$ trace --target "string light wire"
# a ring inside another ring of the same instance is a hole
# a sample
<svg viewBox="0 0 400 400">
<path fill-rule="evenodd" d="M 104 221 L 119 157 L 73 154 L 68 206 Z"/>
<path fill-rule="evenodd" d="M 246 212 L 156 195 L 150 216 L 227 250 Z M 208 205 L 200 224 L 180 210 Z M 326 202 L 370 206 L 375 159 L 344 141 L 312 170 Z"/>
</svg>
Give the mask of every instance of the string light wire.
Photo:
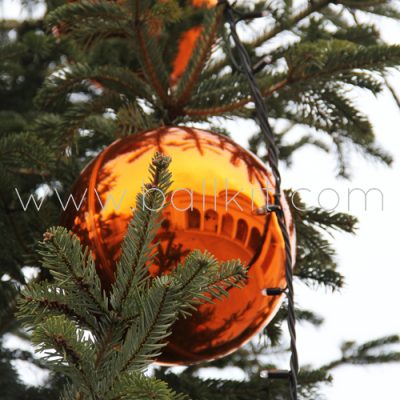
<svg viewBox="0 0 400 400">
<path fill-rule="evenodd" d="M 287 297 L 288 305 L 287 323 L 290 337 L 290 348 L 291 354 L 289 371 L 269 371 L 266 375 L 268 379 L 278 379 L 289 378 L 290 400 L 298 400 L 297 389 L 297 379 L 299 368 L 298 356 L 296 342 L 296 321 L 294 299 L 293 276 L 293 268 L 290 238 L 288 232 L 281 202 L 281 177 L 279 169 L 279 152 L 273 131 L 269 122 L 267 108 L 255 75 L 257 71 L 253 68 L 251 60 L 246 48 L 239 37 L 236 26 L 241 21 L 264 17 L 266 12 L 243 14 L 234 9 L 227 0 L 219 0 L 218 5 L 224 7 L 224 12 L 225 22 L 229 25 L 230 31 L 230 35 L 233 41 L 239 60 L 232 60 L 234 66 L 239 66 L 239 70 L 247 79 L 251 93 L 255 106 L 256 115 L 260 126 L 261 131 L 267 147 L 267 160 L 275 180 L 274 204 L 266 205 L 266 212 L 275 212 L 277 217 L 284 241 L 285 247 L 285 265 L 286 289 L 272 288 L 265 289 L 265 294 L 273 296 L 285 293 Z M 232 58 L 232 51 L 230 55 Z"/>
</svg>

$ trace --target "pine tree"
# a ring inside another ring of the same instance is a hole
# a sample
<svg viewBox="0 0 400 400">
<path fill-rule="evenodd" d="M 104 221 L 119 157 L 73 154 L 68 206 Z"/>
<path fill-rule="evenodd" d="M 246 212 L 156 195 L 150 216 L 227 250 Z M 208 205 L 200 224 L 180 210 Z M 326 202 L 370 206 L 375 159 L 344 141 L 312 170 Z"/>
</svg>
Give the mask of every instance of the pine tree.
<svg viewBox="0 0 400 400">
<path fill-rule="evenodd" d="M 67 4 L 48 2 L 48 13 L 44 20 L 22 22 L 8 21 L 1 24 L 1 55 L 0 164 L 1 229 L 0 336 L 10 333 L 29 340 L 30 335 L 14 317 L 19 291 L 23 289 L 25 298 L 59 302 L 58 286 L 64 275 L 73 273 L 57 252 L 57 246 L 62 245 L 74 271 L 90 281 L 94 297 L 89 299 L 77 290 L 77 281 L 63 288 L 68 294 L 45 322 L 40 304 L 23 302 L 21 314 L 36 329 L 32 340 L 45 348 L 60 346 L 47 334 L 63 332 L 71 345 L 68 365 L 53 359 L 47 361 L 63 369 L 42 388 L 27 388 L 20 382 L 12 365 L 12 360 L 27 360 L 45 369 L 49 364 L 27 352 L 10 351 L 0 346 L 0 380 L 3 399 L 33 399 L 60 392 L 67 376 L 75 385 L 88 379 L 82 388 L 82 396 L 103 397 L 109 383 L 99 383 L 98 392 L 90 392 L 95 376 L 86 376 L 78 361 L 91 362 L 98 343 L 82 334 L 87 327 L 97 339 L 109 316 L 102 308 L 114 299 L 101 296 L 91 260 L 86 251 L 62 229 L 47 230 L 58 223 L 59 212 L 55 194 L 46 188 L 57 186 L 66 197 L 74 180 L 87 162 L 116 138 L 164 125 L 206 125 L 212 130 L 229 136 L 223 122 L 228 120 L 253 121 L 255 116 L 248 86 L 237 65 L 237 55 L 229 38 L 229 30 L 223 23 L 223 7 L 195 8 L 185 1 L 129 0 L 115 3 L 100 0 L 95 2 L 85 1 Z M 346 154 L 355 150 L 372 160 L 391 165 L 391 156 L 376 145 L 375 135 L 368 117 L 353 103 L 348 89 L 358 88 L 376 94 L 389 86 L 385 78 L 388 71 L 400 65 L 400 48 L 384 42 L 377 27 L 367 21 L 366 15 L 400 20 L 397 1 L 336 1 L 318 0 L 302 3 L 299 9 L 289 1 L 248 1 L 234 6 L 240 12 L 265 11 L 262 31 L 244 36 L 274 127 L 282 161 L 290 164 L 293 153 L 304 146 L 312 145 L 337 155 L 337 174 L 347 178 L 350 172 Z M 265 362 L 267 353 L 287 350 L 282 343 L 283 322 L 287 313 L 285 305 L 265 331 L 266 348 L 250 344 L 230 356 L 205 365 L 190 366 L 179 375 L 166 368 L 157 368 L 151 380 L 137 373 L 121 380 L 122 390 L 137 390 L 142 392 L 126 392 L 126 398 L 150 398 L 147 391 L 156 390 L 160 399 L 187 394 L 193 399 L 214 399 L 287 398 L 286 383 L 270 381 L 259 376 L 261 371 L 275 367 Z M 302 201 L 296 193 L 294 213 L 298 241 L 295 276 L 310 287 L 325 287 L 335 290 L 343 286 L 344 278 L 336 269 L 335 250 L 329 234 L 338 231 L 354 233 L 356 221 L 352 216 L 308 207 L 300 212 Z M 329 382 L 331 369 L 343 363 L 369 363 L 399 360 L 400 354 L 384 352 L 386 345 L 399 342 L 399 337 L 391 336 L 360 345 L 348 342 L 342 346 L 343 357 L 317 370 L 302 368 L 299 388 L 303 399 L 318 399 L 324 383 Z M 195 24 L 202 24 L 203 28 L 189 63 L 173 87 L 170 79 L 180 34 Z M 243 368 L 249 379 L 245 382 L 199 379 L 196 373 L 207 366 Z M 249 148 L 266 161 L 265 143 L 260 133 L 249 139 Z M 298 318 L 316 325 L 323 323 L 321 318 L 309 310 L 297 309 Z M 35 207 L 22 208 L 19 198 L 25 203 L 31 194 L 40 206 L 39 193 L 46 194 L 46 203 L 37 211 Z M 24 271 L 28 265 L 39 268 L 39 275 L 27 289 Z M 307 134 L 295 142 L 287 142 L 290 131 L 297 126 L 307 127 Z M 130 246 L 138 238 L 134 219 L 124 246 Z M 146 366 L 156 350 L 151 346 L 135 368 Z M 156 282 L 163 291 L 178 276 Z M 47 231 L 40 257 L 35 250 L 42 234 Z M 242 21 L 244 33 L 255 22 Z M 69 399 L 75 388 L 67 388 L 64 397 Z M 171 300 L 175 314 L 180 307 Z M 93 312 L 83 313 L 82 304 Z M 127 326 L 122 323 L 116 336 Z M 191 263 L 202 258 L 197 253 Z"/>
</svg>

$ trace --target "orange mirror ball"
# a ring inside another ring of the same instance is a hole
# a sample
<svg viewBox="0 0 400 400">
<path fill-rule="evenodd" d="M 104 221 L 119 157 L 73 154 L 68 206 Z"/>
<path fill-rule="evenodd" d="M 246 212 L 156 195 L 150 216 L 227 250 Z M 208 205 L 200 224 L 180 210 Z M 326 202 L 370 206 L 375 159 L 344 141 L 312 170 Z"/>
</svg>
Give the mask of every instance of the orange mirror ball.
<svg viewBox="0 0 400 400">
<path fill-rule="evenodd" d="M 211 132 L 186 127 L 167 127 L 133 135 L 116 141 L 99 154 L 81 173 L 71 193 L 78 208 L 78 212 L 71 201 L 61 221 L 79 237 L 82 243 L 91 247 L 101 279 L 106 288 L 114 279 L 114 266 L 120 255 L 120 248 L 132 215 L 132 208 L 143 206 L 136 204 L 136 195 L 148 181 L 148 168 L 155 151 L 172 156 L 171 169 L 173 180 L 168 206 L 163 212 L 163 221 L 156 238 L 160 243 L 155 261 L 148 267 L 153 276 L 167 272 L 176 266 L 193 249 L 208 250 L 219 260 L 240 259 L 246 264 L 256 258 L 249 271 L 246 287 L 228 289 L 229 297 L 199 306 L 198 311 L 190 318 L 178 320 L 169 339 L 169 343 L 157 361 L 161 364 L 188 364 L 210 360 L 226 355 L 240 347 L 264 327 L 276 313 L 281 302 L 281 296 L 272 297 L 262 294 L 265 287 L 285 287 L 284 243 L 275 213 L 259 216 L 253 210 L 265 205 L 268 197 L 270 202 L 274 187 L 271 175 L 258 158 L 228 138 Z M 284 208 L 293 248 L 295 243 L 293 224 L 285 201 Z"/>
</svg>

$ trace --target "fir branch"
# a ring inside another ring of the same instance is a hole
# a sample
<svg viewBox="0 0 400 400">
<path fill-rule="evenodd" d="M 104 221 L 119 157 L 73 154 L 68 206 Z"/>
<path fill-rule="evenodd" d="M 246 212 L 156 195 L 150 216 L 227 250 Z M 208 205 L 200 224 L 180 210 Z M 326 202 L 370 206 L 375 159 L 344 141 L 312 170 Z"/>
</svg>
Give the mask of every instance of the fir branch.
<svg viewBox="0 0 400 400">
<path fill-rule="evenodd" d="M 228 297 L 228 290 L 233 287 L 241 287 L 245 284 L 246 270 L 243 266 L 240 260 L 227 262 L 219 265 L 215 258 L 206 252 L 193 251 L 186 258 L 184 264 L 179 266 L 171 272 L 171 277 L 179 282 L 185 294 L 181 299 L 183 306 L 181 311 L 184 316 L 188 314 L 187 310 L 194 309 L 193 306 L 202 302 L 212 302 L 213 299 L 219 299 L 223 296 Z"/>
<path fill-rule="evenodd" d="M 189 398 L 182 394 L 177 394 L 167 386 L 167 383 L 157 379 L 138 374 L 123 374 L 116 384 L 111 393 L 108 394 L 105 400 L 148 400 L 152 399 L 163 400 L 186 400 Z"/>
<path fill-rule="evenodd" d="M 48 14 L 46 18 L 46 22 L 50 30 L 57 26 L 58 33 L 64 36 L 70 37 L 87 48 L 91 47 L 105 38 L 118 36 L 127 37 L 133 37 L 129 27 L 131 14 L 127 13 L 125 8 L 118 4 L 111 2 L 101 0 L 94 2 L 84 0 L 77 3 L 72 3 L 64 4 Z"/>
<path fill-rule="evenodd" d="M 34 166 L 41 169 L 37 171 L 38 175 L 43 175 L 48 169 L 51 164 L 52 160 L 45 148 L 45 143 L 38 136 L 31 133 L 22 132 L 24 133 L 7 134 L 3 135 L 0 139 L 0 166 L 3 171 L 16 172 L 15 168 L 19 168 L 19 172 L 23 171 L 24 167 L 30 167 Z"/>
<path fill-rule="evenodd" d="M 312 14 L 321 10 L 330 4 L 336 3 L 336 1 L 328 0 L 314 0 L 316 1 L 309 2 L 307 7 L 303 10 L 297 13 L 290 18 L 288 20 L 285 25 L 276 24 L 272 29 L 268 30 L 254 40 L 247 43 L 250 47 L 258 47 L 262 45 L 267 41 L 271 39 L 287 29 L 292 29 L 300 22 L 307 18 Z"/>
<path fill-rule="evenodd" d="M 124 67 L 110 66 L 103 66 L 93 67 L 87 64 L 80 63 L 66 67 L 62 67 L 59 71 L 55 71 L 46 81 L 36 97 L 36 103 L 42 107 L 48 107 L 63 104 L 67 95 L 75 91 L 87 90 L 92 86 L 94 82 L 98 82 L 110 91 L 114 92 L 119 95 L 124 95 L 129 99 L 135 99 L 139 97 L 152 101 L 152 95 L 149 86 L 134 72 Z"/>
<path fill-rule="evenodd" d="M 167 92 L 168 86 L 168 79 L 165 66 L 162 60 L 158 46 L 154 42 L 154 40 L 149 33 L 145 25 L 141 23 L 140 14 L 141 9 L 139 0 L 135 0 L 135 34 L 137 39 L 138 47 L 140 50 L 139 55 L 139 59 L 142 65 L 143 71 L 146 75 L 155 92 L 162 101 L 167 105 L 169 101 L 169 97 Z"/>
<path fill-rule="evenodd" d="M 354 234 L 356 229 L 357 219 L 349 214 L 339 212 L 335 212 L 315 207 L 304 208 L 305 204 L 301 200 L 297 193 L 292 195 L 297 208 L 304 211 L 297 210 L 296 217 L 297 222 L 301 223 L 299 220 L 302 220 L 302 225 L 308 224 L 321 229 L 326 232 L 327 230 L 332 231 L 340 231 Z"/>
<path fill-rule="evenodd" d="M 159 122 L 157 118 L 153 113 L 149 112 L 145 112 L 143 108 L 136 102 L 132 101 L 118 108 L 118 111 L 116 121 L 118 125 L 122 137 L 127 136 L 132 134 L 149 130 L 155 128 L 159 126 Z"/>
<path fill-rule="evenodd" d="M 74 323 L 61 316 L 51 317 L 45 320 L 35 328 L 32 338 L 32 342 L 37 346 L 37 351 L 42 351 L 46 352 L 45 360 L 59 370 L 62 371 L 75 380 L 82 382 L 82 389 L 88 391 L 90 395 L 94 393 L 93 384 L 94 380 L 90 373 L 91 369 L 91 361 L 93 358 L 93 349 L 90 341 L 84 339 L 84 332 L 78 329 Z M 55 353 L 46 351 L 50 348 L 54 349 Z"/>
<path fill-rule="evenodd" d="M 96 321 L 93 315 L 87 313 L 86 307 L 80 307 L 80 297 L 62 290 L 58 287 L 53 285 L 46 281 L 38 283 L 32 283 L 23 290 L 18 306 L 18 311 L 17 315 L 22 322 L 29 326 L 35 326 L 40 323 L 44 316 L 48 317 L 53 316 L 59 316 L 63 315 L 67 317 L 82 326 L 95 331 L 97 326 Z"/>
<path fill-rule="evenodd" d="M 215 39 L 215 35 L 223 13 L 222 7 L 219 7 L 216 12 L 211 14 L 211 18 L 206 19 L 202 32 L 196 43 L 197 45 L 188 67 L 179 81 L 176 91 L 176 106 L 179 107 L 185 104 L 189 101 L 193 88 L 197 84 L 200 74 L 209 55 L 212 43 Z"/>
<path fill-rule="evenodd" d="M 113 119 L 104 115 L 106 111 L 119 104 L 123 103 L 121 97 L 112 92 L 109 92 L 94 98 L 89 102 L 74 104 L 67 106 L 64 113 L 57 118 L 53 118 L 53 115 L 47 115 L 37 119 L 35 125 L 35 131 L 43 133 L 53 136 L 53 145 L 59 153 L 67 148 L 79 150 L 80 146 L 85 139 L 81 134 L 83 129 L 94 132 L 98 136 L 102 133 L 110 142 L 115 138 L 117 127 L 116 121 Z"/>
<path fill-rule="evenodd" d="M 385 85 L 387 89 L 388 89 L 394 100 L 399 109 L 400 109 L 400 98 L 397 92 L 394 87 L 390 84 L 387 78 L 385 78 Z"/>
<path fill-rule="evenodd" d="M 337 40 L 330 40 L 320 44 L 314 43 L 298 44 L 287 51 L 285 55 L 289 68 L 287 76 L 277 82 L 261 87 L 263 96 L 268 98 L 274 93 L 287 87 L 307 83 L 311 85 L 318 85 L 321 93 L 321 84 L 329 78 L 329 82 L 340 80 L 342 75 L 347 80 L 349 71 L 360 70 L 382 72 L 391 67 L 397 67 L 400 63 L 400 51 L 398 46 L 387 46 L 383 45 L 363 47 Z M 185 114 L 192 117 L 208 116 L 228 113 L 245 106 L 253 100 L 248 97 L 226 105 L 203 109 L 195 109 L 188 106 L 184 109 Z M 303 61 L 307 59 L 307 64 Z"/>
<path fill-rule="evenodd" d="M 394 45 L 359 46 L 350 42 L 335 40 L 325 40 L 312 43 L 300 43 L 295 45 L 288 50 L 285 56 L 289 70 L 289 76 L 291 81 L 301 81 L 326 77 L 329 77 L 330 80 L 335 79 L 338 74 L 351 70 L 358 69 L 381 72 L 386 70 L 391 67 L 398 67 L 400 58 L 400 46 Z"/>
<path fill-rule="evenodd" d="M 287 307 L 287 302 L 284 302 L 274 318 L 272 320 L 264 329 L 265 336 L 261 339 L 265 339 L 270 345 L 270 351 L 280 353 L 287 350 L 281 348 L 282 342 L 282 334 L 284 330 L 284 325 L 287 320 L 287 316 L 288 312 Z M 296 319 L 299 323 L 308 323 L 316 327 L 320 327 L 323 324 L 324 320 L 321 316 L 311 311 L 296 307 L 295 309 Z M 259 355 L 262 357 L 263 352 Z M 265 345 L 264 341 L 261 342 Z"/>
<path fill-rule="evenodd" d="M 111 304 L 116 310 L 124 315 L 129 307 L 129 298 L 132 288 L 136 289 L 143 286 L 149 278 L 146 264 L 150 263 L 154 256 L 153 250 L 157 244 L 152 244 L 156 233 L 161 223 L 160 219 L 162 210 L 166 206 L 165 201 L 167 195 L 171 184 L 171 175 L 167 168 L 171 161 L 169 157 L 156 153 L 152 161 L 149 171 L 151 176 L 150 183 L 145 187 L 146 192 L 138 194 L 136 200 L 136 210 L 128 228 L 128 231 L 122 246 L 122 255 L 116 269 L 116 280 L 112 288 L 110 298 Z"/>
<path fill-rule="evenodd" d="M 224 76 L 214 76 L 209 78 L 205 78 L 199 83 L 197 85 L 196 89 L 186 107 L 186 109 L 194 108 L 197 109 L 204 109 L 217 104 L 221 107 L 228 105 L 243 98 L 247 100 L 249 97 L 249 93 L 248 86 L 242 74 L 228 74 Z"/>
<path fill-rule="evenodd" d="M 288 190 L 287 194 L 290 199 L 293 206 L 292 210 L 296 228 L 296 235 L 298 239 L 297 248 L 297 254 L 295 275 L 307 284 L 325 285 L 333 290 L 341 288 L 344 283 L 343 277 L 336 269 L 335 252 L 331 244 L 326 237 L 327 233 L 332 235 L 332 231 L 341 231 L 350 233 L 354 233 L 357 219 L 347 214 L 334 212 L 312 207 L 307 207 L 301 199 L 298 193 L 293 193 Z"/>
<path fill-rule="evenodd" d="M 220 115 L 224 114 L 228 114 L 238 109 L 240 109 L 252 102 L 252 97 L 246 97 L 246 98 L 239 100 L 223 106 L 217 106 L 209 108 L 202 109 L 190 108 L 184 108 L 184 114 L 193 117 L 207 117 Z M 286 86 L 288 84 L 289 80 L 286 78 L 267 88 L 264 88 L 262 91 L 263 96 L 267 97 Z"/>
<path fill-rule="evenodd" d="M 348 364 L 357 365 L 382 364 L 383 363 L 400 362 L 400 351 L 390 351 L 390 346 L 397 345 L 400 343 L 400 337 L 397 335 L 391 335 L 367 342 L 361 345 L 357 345 L 354 341 L 344 342 L 341 347 L 342 356 L 338 359 L 331 362 L 321 367 L 326 370 L 331 370 L 340 366 Z"/>
<path fill-rule="evenodd" d="M 323 265 L 321 259 L 324 255 L 313 252 L 308 255 L 303 257 L 299 256 L 299 260 L 296 264 L 295 276 L 299 278 L 304 284 L 311 286 L 324 286 L 331 289 L 333 291 L 342 288 L 344 284 L 344 279 L 343 275 L 336 271 L 335 272 L 336 264 L 332 263 L 327 264 L 326 261 Z M 315 259 L 315 257 L 319 257 L 320 261 Z"/>
<path fill-rule="evenodd" d="M 107 302 L 102 294 L 100 280 L 97 275 L 93 259 L 87 247 L 83 252 L 78 238 L 70 233 L 64 228 L 59 227 L 57 228 L 51 228 L 44 236 L 39 253 L 42 257 L 42 263 L 43 267 L 48 269 L 58 284 L 62 284 L 65 289 L 76 293 L 76 287 L 85 300 L 88 310 L 96 314 L 104 312 L 107 308 Z"/>
<path fill-rule="evenodd" d="M 250 374 L 249 378 L 243 381 L 222 379 L 209 379 L 203 380 L 198 377 L 183 373 L 179 375 L 173 373 L 170 371 L 167 373 L 158 373 L 157 376 L 168 382 L 171 387 L 177 391 L 187 393 L 192 400 L 202 400 L 206 398 L 211 398 L 214 400 L 245 400 L 252 399 L 287 400 L 287 386 L 286 381 L 272 380 L 260 377 L 259 374 Z M 315 370 L 311 370 L 304 368 L 299 375 L 299 387 L 301 398 L 305 400 L 316 400 L 316 388 L 323 382 L 330 381 L 331 378 L 324 369 Z M 265 365 L 264 368 L 266 369 L 270 367 Z"/>
<path fill-rule="evenodd" d="M 165 276 L 153 279 L 151 288 L 147 292 L 145 296 L 137 294 L 137 303 L 140 305 L 141 313 L 140 317 L 128 331 L 120 352 L 116 355 L 115 368 L 113 373 L 117 375 L 128 370 L 134 370 L 139 371 L 143 369 L 157 356 L 162 353 L 159 351 L 166 345 L 165 340 L 170 334 L 170 328 L 177 317 L 179 298 L 181 294 L 176 285 L 172 284 L 168 277 Z"/>
<path fill-rule="evenodd" d="M 108 143 L 115 139 L 118 125 L 116 120 L 104 114 L 109 109 L 123 103 L 121 97 L 112 92 L 102 93 L 102 96 L 95 97 L 89 102 L 74 104 L 67 104 L 64 114 L 47 113 L 39 116 L 36 120 L 33 128 L 35 132 L 48 139 L 47 150 L 51 149 L 56 155 L 59 161 L 67 149 L 74 153 L 83 155 L 80 150 L 90 146 L 93 152 L 99 151 L 103 147 L 102 144 L 104 140 Z M 91 135 L 81 136 L 82 130 L 87 130 Z M 50 172 L 46 175 L 50 176 Z"/>
</svg>

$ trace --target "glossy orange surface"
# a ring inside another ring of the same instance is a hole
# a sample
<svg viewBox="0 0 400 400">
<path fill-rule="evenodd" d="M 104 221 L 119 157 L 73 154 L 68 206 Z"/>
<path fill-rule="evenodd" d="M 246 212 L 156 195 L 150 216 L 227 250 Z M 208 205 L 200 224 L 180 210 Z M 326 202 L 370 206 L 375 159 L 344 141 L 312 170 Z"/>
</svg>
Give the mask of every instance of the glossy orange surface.
<svg viewBox="0 0 400 400">
<path fill-rule="evenodd" d="M 194 51 L 197 41 L 201 34 L 203 29 L 201 26 L 194 26 L 182 34 L 179 41 L 178 47 L 178 51 L 173 63 L 173 69 L 170 76 L 172 84 L 176 83 L 179 78 L 180 78 L 187 68 Z M 217 5 L 218 0 L 192 0 L 192 5 L 195 7 L 211 8 Z"/>
<path fill-rule="evenodd" d="M 235 350 L 251 338 L 270 321 L 278 309 L 281 301 L 281 297 L 266 297 L 262 290 L 267 287 L 281 287 L 285 285 L 284 258 L 284 244 L 275 214 L 256 216 L 253 210 L 272 200 L 274 184 L 270 174 L 256 157 L 226 137 L 196 129 L 180 127 L 169 127 L 130 136 L 115 142 L 108 147 L 83 170 L 72 191 L 76 203 L 81 205 L 78 211 L 71 203 L 63 217 L 63 224 L 74 231 L 85 245 L 89 245 L 93 252 L 101 279 L 106 287 L 114 278 L 114 266 L 120 255 L 120 247 L 132 215 L 132 207 L 141 206 L 135 204 L 136 195 L 148 180 L 148 167 L 154 152 L 159 151 L 172 157 L 171 170 L 174 182 L 171 189 L 170 203 L 163 213 L 164 221 L 157 235 L 157 239 L 160 243 L 158 255 L 149 270 L 154 275 L 169 271 L 193 249 L 207 250 L 214 254 L 219 261 L 240 258 L 245 264 L 258 254 L 250 269 L 248 282 L 244 289 L 229 288 L 229 297 L 215 303 L 201 305 L 198 310 L 191 318 L 179 320 L 175 325 L 168 345 L 158 361 L 170 364 L 188 364 L 212 359 L 223 356 Z M 294 246 L 294 230 L 286 204 L 285 214 Z"/>
<path fill-rule="evenodd" d="M 178 47 L 178 51 L 173 63 L 173 69 L 170 76 L 171 82 L 174 85 L 177 81 L 183 74 L 188 66 L 195 47 L 196 43 L 202 32 L 203 28 L 200 26 L 195 26 L 182 34 L 180 38 Z"/>
</svg>

